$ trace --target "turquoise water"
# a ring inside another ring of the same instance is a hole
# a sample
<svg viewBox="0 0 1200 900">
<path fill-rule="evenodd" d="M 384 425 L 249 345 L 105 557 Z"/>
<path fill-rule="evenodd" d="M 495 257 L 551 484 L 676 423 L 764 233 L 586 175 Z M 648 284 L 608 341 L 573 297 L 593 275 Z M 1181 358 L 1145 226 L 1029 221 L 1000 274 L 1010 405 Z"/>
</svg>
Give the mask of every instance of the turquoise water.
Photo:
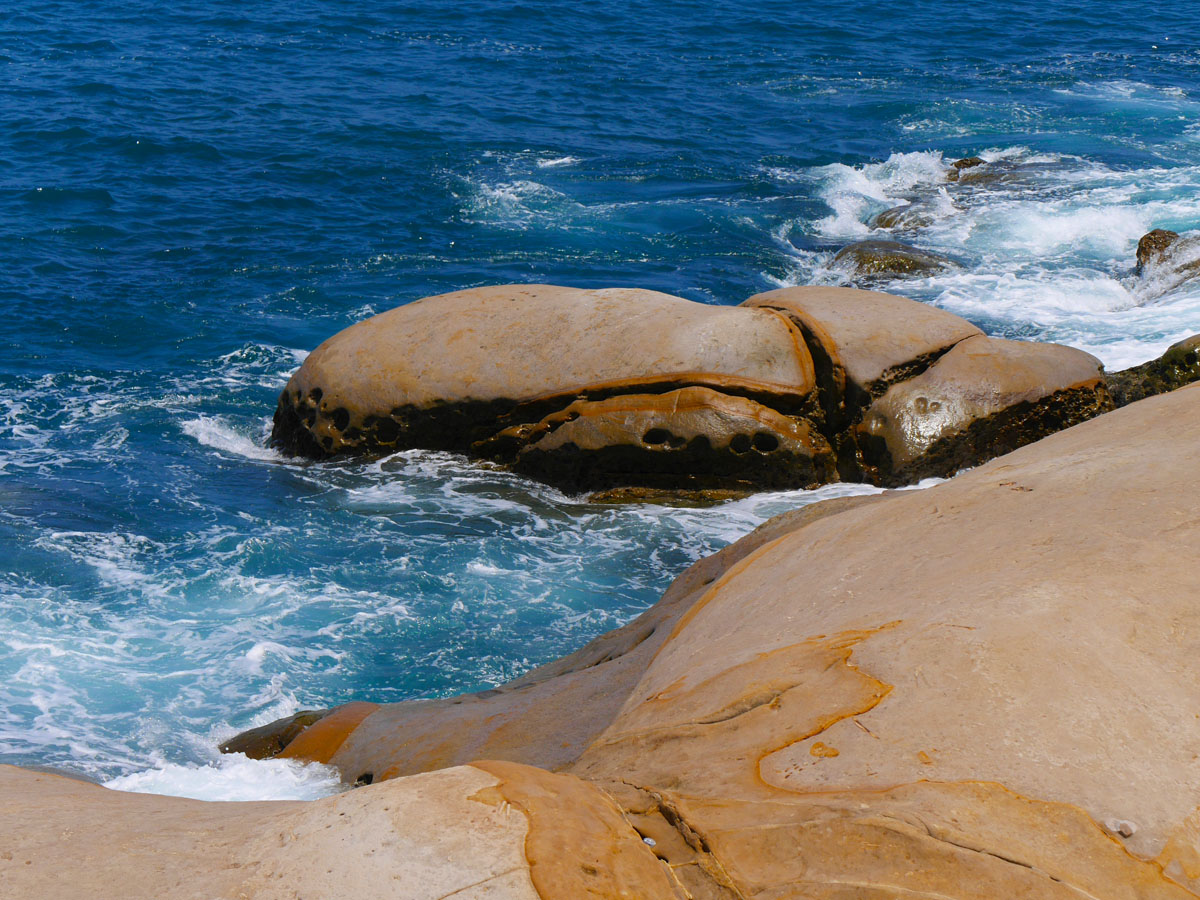
<svg viewBox="0 0 1200 900">
<path fill-rule="evenodd" d="M 843 282 L 830 259 L 880 211 L 914 197 L 931 209 L 931 223 L 906 239 L 962 260 L 961 271 L 886 287 L 961 313 L 994 334 L 1066 341 L 1118 367 L 1139 362 L 1200 328 L 1200 288 L 1135 279 L 1129 271 L 1137 238 L 1151 227 L 1200 228 L 1200 28 L 1184 5 L 1078 3 L 1068 16 L 1031 3 L 840 5 L 831 10 L 784 3 L 378 4 L 360 14 L 329 2 L 158 4 L 32 1 L 0 11 L 0 707 L 0 762 L 61 765 L 127 784 L 221 796 L 283 796 L 316 789 L 294 774 L 212 767 L 221 737 L 296 709 L 356 699 L 387 701 L 486 687 L 567 652 L 644 609 L 687 564 L 809 496 L 767 495 L 709 510 L 597 506 L 446 454 L 410 453 L 372 464 L 302 464 L 265 450 L 267 420 L 286 377 L 322 338 L 365 316 L 428 294 L 511 280 L 656 289 L 711 303 L 733 303 L 776 285 Z M 952 190 L 941 181 L 947 160 L 976 153 L 1012 164 L 1013 180 Z"/>
</svg>

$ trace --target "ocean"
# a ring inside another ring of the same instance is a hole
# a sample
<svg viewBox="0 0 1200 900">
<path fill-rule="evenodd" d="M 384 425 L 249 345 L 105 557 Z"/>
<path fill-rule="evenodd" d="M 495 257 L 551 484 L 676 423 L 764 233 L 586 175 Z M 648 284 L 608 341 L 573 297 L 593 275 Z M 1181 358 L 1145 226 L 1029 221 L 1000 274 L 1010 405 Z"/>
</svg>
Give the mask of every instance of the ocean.
<svg viewBox="0 0 1200 900">
<path fill-rule="evenodd" d="M 946 274 L 880 286 L 958 313 L 996 336 L 1064 342 L 1094 353 L 1113 370 L 1147 360 L 1200 328 L 1200 285 L 1133 275 L 1136 240 L 1151 228 L 1200 229 L 1200 24 L 1186 4 L 1080 3 L 1063 12 L 1033 2 L 810 5 L 778 2 L 379 3 L 359 12 L 329 1 L 160 3 L 23 0 L 0 12 L 0 762 L 66 768 L 118 787 L 219 799 L 313 797 L 338 789 L 328 769 L 218 757 L 220 739 L 302 708 L 446 695 L 495 685 L 570 651 L 646 609 L 682 569 L 778 512 L 821 498 L 872 491 L 859 484 L 753 497 L 714 507 L 600 506 L 460 457 L 418 450 L 371 462 L 301 462 L 267 449 L 269 419 L 285 379 L 323 338 L 364 317 L 427 295 L 507 281 L 648 288 L 722 305 L 783 285 L 846 283 L 832 256 L 849 241 L 888 235 L 870 226 L 873 215 L 915 197 L 928 221 L 900 238 L 962 262 Z M 999 181 L 947 185 L 948 162 L 979 154 L 1010 173 Z"/>
</svg>

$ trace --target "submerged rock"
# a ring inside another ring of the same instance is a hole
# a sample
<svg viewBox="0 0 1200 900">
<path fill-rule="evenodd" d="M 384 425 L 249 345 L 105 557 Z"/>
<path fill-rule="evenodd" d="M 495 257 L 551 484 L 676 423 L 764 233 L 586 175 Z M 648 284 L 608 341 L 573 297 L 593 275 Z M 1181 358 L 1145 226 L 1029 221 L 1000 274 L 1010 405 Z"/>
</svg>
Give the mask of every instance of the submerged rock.
<svg viewBox="0 0 1200 900">
<path fill-rule="evenodd" d="M 1174 344 L 1159 358 L 1131 368 L 1106 375 L 1108 388 L 1116 406 L 1120 407 L 1147 397 L 1177 389 L 1200 379 L 1200 335 L 1196 335 Z"/>
<path fill-rule="evenodd" d="M 856 278 L 867 280 L 889 279 L 901 277 L 927 277 L 960 266 L 957 262 L 946 256 L 899 242 L 883 240 L 868 240 L 849 245 L 841 250 L 834 256 L 831 266 Z"/>
<path fill-rule="evenodd" d="M 921 203 L 912 203 L 890 208 L 879 213 L 869 222 L 870 226 L 874 228 L 909 230 L 920 228 L 930 225 L 936 218 L 934 212 L 928 205 Z"/>
<path fill-rule="evenodd" d="M 457 698 L 383 705 L 340 722 L 329 716 L 310 726 L 310 746 L 337 749 L 316 757 L 339 767 L 348 783 L 371 771 L 377 783 L 349 796 L 426 783 L 463 769 L 400 777 L 483 758 L 507 762 L 473 764 L 496 782 L 473 795 L 512 805 L 541 900 L 581 896 L 579 881 L 536 880 L 543 849 L 565 867 L 556 876 L 593 868 L 592 896 L 792 897 L 901 894 L 966 899 L 1001 897 L 1182 900 L 1200 889 L 1195 846 L 1200 719 L 1178 714 L 1200 690 L 1192 597 L 1200 561 L 1200 486 L 1192 476 L 1200 462 L 1200 385 L 1125 408 L 1024 448 L 928 490 L 835 500 L 785 514 L 682 574 L 653 609 L 574 654 L 493 691 Z M 1009 358 L 1032 383 L 1037 369 L 1083 366 L 1051 349 L 1044 358 Z M 960 374 L 987 355 L 982 337 L 968 336 L 954 365 Z M 632 834 L 659 862 L 656 871 L 633 853 Z M 623 858 L 630 868 L 596 866 L 595 859 Z M 56 843 L 54 857 L 77 858 L 73 847 Z M 496 829 L 486 818 L 461 827 Z"/>
<path fill-rule="evenodd" d="M 350 327 L 322 344 L 292 378 L 280 397 L 271 441 L 285 451 L 318 457 L 354 453 L 383 453 L 415 447 L 453 450 L 496 461 L 569 490 L 612 492 L 636 488 L 696 493 L 813 486 L 840 479 L 894 483 L 899 476 L 873 438 L 865 454 L 857 426 L 869 406 L 893 384 L 919 375 L 959 341 L 981 332 L 953 314 L 900 297 L 852 289 L 794 288 L 756 296 L 739 307 L 716 307 L 654 292 L 519 285 L 475 289 L 421 300 Z M 1036 348 L 999 342 L 995 374 L 981 361 L 981 375 L 1003 384 L 1014 354 L 1039 354 Z M 1058 406 L 1055 393 L 1076 387 L 1076 379 L 1048 369 L 1040 405 Z M 976 439 L 944 457 L 964 466 L 994 455 L 984 440 Z M 1039 419 L 1048 427 L 1069 424 L 1104 408 L 1102 384 L 1092 406 Z M 1022 432 L 1022 442 L 1048 433 L 1031 427 Z"/>
</svg>

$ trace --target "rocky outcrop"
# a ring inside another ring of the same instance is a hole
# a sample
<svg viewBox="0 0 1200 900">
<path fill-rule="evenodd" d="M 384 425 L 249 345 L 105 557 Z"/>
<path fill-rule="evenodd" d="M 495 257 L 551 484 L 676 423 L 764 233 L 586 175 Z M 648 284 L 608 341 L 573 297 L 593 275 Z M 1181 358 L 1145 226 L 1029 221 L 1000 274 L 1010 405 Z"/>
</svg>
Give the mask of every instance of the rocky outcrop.
<svg viewBox="0 0 1200 900">
<path fill-rule="evenodd" d="M 818 504 L 780 518 L 687 571 L 647 614 L 574 654 L 498 690 L 450 700 L 387 705 L 313 723 L 288 749 L 309 735 L 351 782 L 370 770 L 381 782 L 350 795 L 381 796 L 396 777 L 485 756 L 509 761 L 478 766 L 503 782 L 494 793 L 525 815 L 530 836 L 542 821 L 601 846 L 632 847 L 612 811 L 649 847 L 668 879 L 627 896 L 744 898 L 935 896 L 945 898 L 1186 898 L 1200 892 L 1199 718 L 1186 713 L 1200 688 L 1194 657 L 1200 648 L 1193 598 L 1200 561 L 1200 488 L 1193 477 L 1200 460 L 1200 385 L 1131 405 L 1028 446 L 930 489 Z M 592 896 L 623 896 L 615 885 L 651 877 L 640 856 L 626 877 L 610 864 Z M 550 789 L 530 763 L 583 781 Z M 543 900 L 589 895 L 544 881 L 537 886 Z M 851 360 L 843 368 L 863 376 L 888 366 L 882 351 L 872 363 Z M 567 843 L 556 852 L 560 861 L 582 852 Z M 530 797 L 542 797 L 547 813 L 530 813 Z M 611 808 L 577 785 L 600 787 Z"/>
<path fill-rule="evenodd" d="M 856 281 L 867 282 L 905 277 L 928 277 L 960 266 L 957 262 L 946 256 L 896 241 L 882 240 L 867 240 L 848 245 L 836 254 L 831 263 L 831 267 L 848 275 Z M 888 217 L 886 211 L 881 216 Z"/>
<path fill-rule="evenodd" d="M 1106 375 L 1109 392 L 1117 406 L 1123 406 L 1150 396 L 1171 391 L 1200 379 L 1200 335 L 1195 335 L 1173 345 L 1159 358 L 1131 368 Z"/>
<path fill-rule="evenodd" d="M 1170 230 L 1156 229 L 1141 237 L 1137 247 L 1134 274 L 1142 279 L 1134 286 L 1134 293 L 1143 302 L 1165 294 L 1200 276 L 1200 236 L 1193 233 L 1182 235 Z"/>
<path fill-rule="evenodd" d="M 981 333 L 967 322 L 942 310 L 894 296 L 850 289 L 797 288 L 760 295 L 737 307 L 717 307 L 643 290 L 591 290 L 519 285 L 476 289 L 421 300 L 350 327 L 322 344 L 291 379 L 280 398 L 271 440 L 287 452 L 317 456 L 387 452 L 415 447 L 455 450 L 499 462 L 567 489 L 601 491 L 612 497 L 629 488 L 705 492 L 812 486 L 841 478 L 891 484 L 919 469 L 948 474 L 947 460 L 960 467 L 994 456 L 979 428 L 963 446 L 942 452 L 937 466 L 891 465 L 891 445 L 858 428 L 867 409 L 893 383 L 919 375 L 958 341 Z M 993 341 L 998 368 L 988 376 L 1013 402 L 1032 403 L 1041 411 L 1019 430 L 1021 443 L 1040 436 L 1034 423 L 1071 424 L 1108 407 L 1096 360 L 1062 347 L 1060 371 L 1047 364 L 1038 369 L 1047 379 L 1040 397 L 1032 400 L 1026 380 L 1005 389 L 1005 374 L 1020 370 L 1016 357 L 1047 355 L 1032 345 Z M 964 419 L 941 435 L 951 443 L 972 424 Z M 1077 369 L 1089 364 L 1094 377 L 1080 381 Z"/>
<path fill-rule="evenodd" d="M 1169 247 L 1179 240 L 1180 235 L 1176 232 L 1163 229 L 1154 229 L 1146 234 L 1139 240 L 1136 250 L 1136 270 L 1140 273 L 1146 265 L 1153 261 L 1157 261 Z"/>
</svg>

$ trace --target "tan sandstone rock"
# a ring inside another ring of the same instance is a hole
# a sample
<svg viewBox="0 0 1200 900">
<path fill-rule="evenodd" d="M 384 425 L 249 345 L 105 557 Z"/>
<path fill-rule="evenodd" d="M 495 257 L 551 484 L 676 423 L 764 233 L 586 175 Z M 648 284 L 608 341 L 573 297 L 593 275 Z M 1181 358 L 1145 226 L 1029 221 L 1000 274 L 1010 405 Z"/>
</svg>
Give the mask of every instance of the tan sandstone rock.
<svg viewBox="0 0 1200 900">
<path fill-rule="evenodd" d="M 603 787 L 691 896 L 731 898 L 1184 898 L 1200 892 L 1200 718 L 1194 707 L 1200 692 L 1200 617 L 1194 599 L 1200 580 L 1200 488 L 1193 476 L 1200 461 L 1200 385 L 1140 402 L 1030 445 L 936 487 L 810 510 L 695 566 L 640 620 L 518 684 L 475 698 L 476 711 L 465 717 L 432 711 L 416 721 L 400 705 L 381 707 L 340 737 L 333 761 L 351 777 L 364 762 L 406 772 L 404 753 L 385 746 L 389 736 L 470 756 L 464 730 L 485 743 L 511 723 L 504 739 L 486 748 L 519 761 L 536 757 Z M 569 751 L 552 750 L 552 719 L 574 704 L 582 722 Z M 508 705 L 526 691 L 532 699 L 506 721 Z M 556 684 L 568 701 L 556 706 Z"/>
<path fill-rule="evenodd" d="M 695 497 L 714 492 L 811 486 L 835 480 L 896 482 L 903 476 L 863 451 L 855 429 L 868 405 L 891 385 L 918 376 L 958 342 L 981 332 L 951 313 L 900 297 L 850 289 L 796 288 L 760 294 L 738 307 L 710 306 L 655 292 L 617 289 L 585 290 L 538 285 L 510 285 L 469 290 L 420 300 L 352 326 L 319 346 L 292 378 L 280 397 L 271 440 L 283 450 L 319 457 L 354 452 L 379 453 L 415 447 L 456 450 L 498 462 L 571 491 L 597 491 L 614 498 L 639 490 L 681 490 Z M 1053 398 L 1067 386 L 1048 368 L 1038 416 L 1025 418 L 1048 430 L 1024 429 L 1024 439 L 1032 439 L 1104 409 L 1106 401 L 1065 410 Z M 959 465 L 974 464 L 1016 444 L 974 439 L 942 455 Z M 1011 369 L 1010 354 L 999 354 L 992 382 Z"/>
</svg>

